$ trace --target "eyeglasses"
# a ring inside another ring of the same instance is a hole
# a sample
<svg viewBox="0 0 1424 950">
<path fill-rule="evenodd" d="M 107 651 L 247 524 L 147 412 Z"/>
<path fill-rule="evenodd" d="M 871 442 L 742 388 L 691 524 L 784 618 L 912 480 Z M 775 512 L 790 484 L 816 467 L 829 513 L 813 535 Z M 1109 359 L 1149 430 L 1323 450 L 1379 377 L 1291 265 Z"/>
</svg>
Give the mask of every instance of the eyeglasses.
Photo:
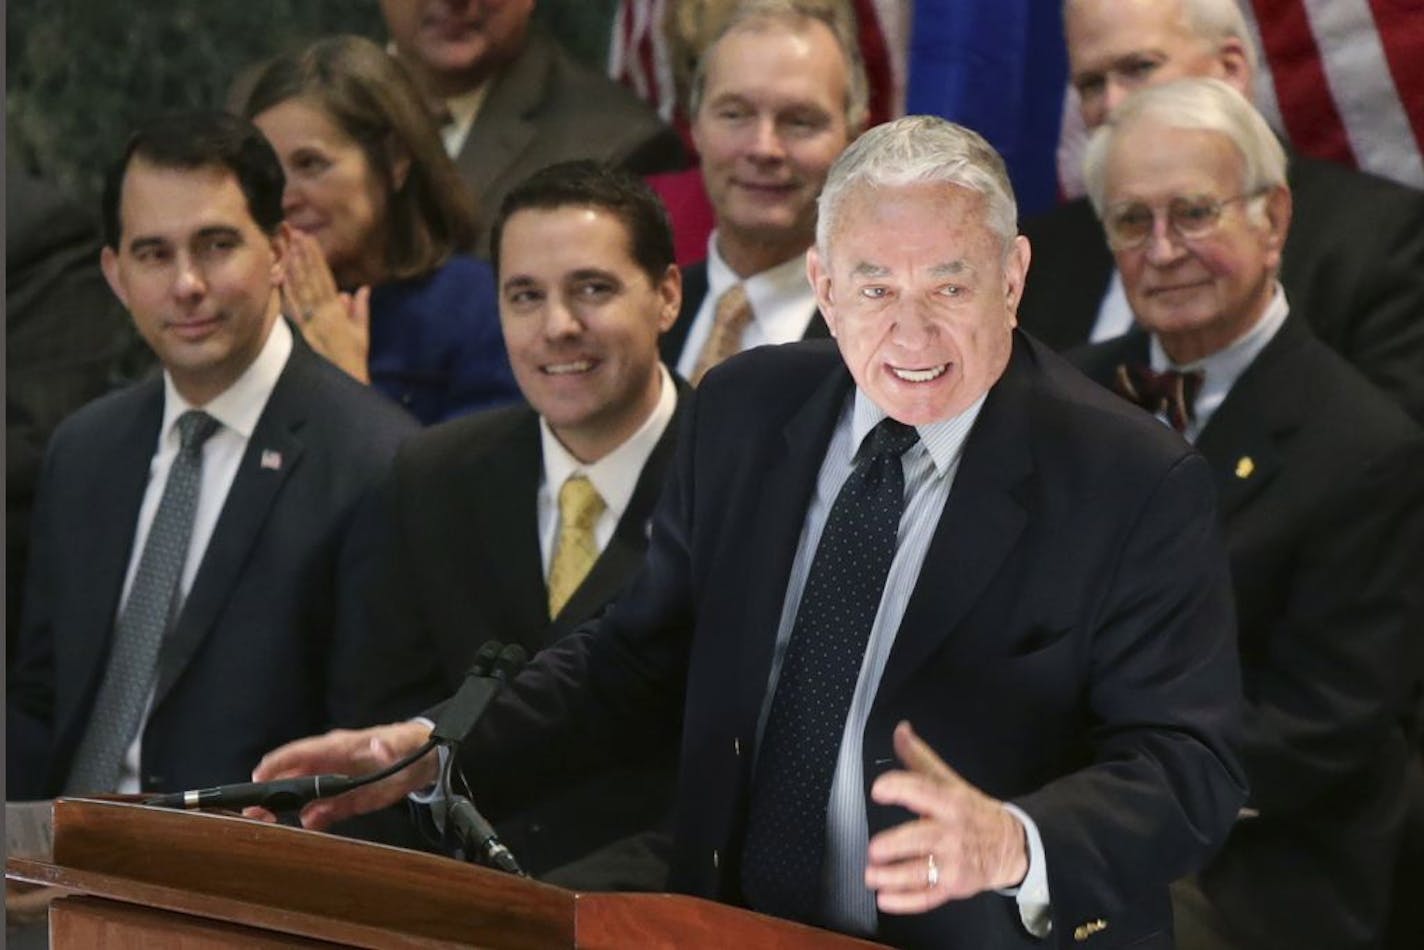
<svg viewBox="0 0 1424 950">
<path fill-rule="evenodd" d="M 1229 204 L 1254 198 L 1264 193 L 1264 189 L 1222 199 L 1205 195 L 1172 198 L 1166 205 L 1166 217 L 1171 231 L 1180 238 L 1188 240 L 1204 238 L 1218 226 L 1223 209 Z M 1108 209 L 1104 217 L 1104 227 L 1109 245 L 1116 250 L 1128 250 L 1137 248 L 1144 244 L 1153 233 L 1156 210 L 1144 203 L 1132 202 L 1116 205 Z"/>
</svg>

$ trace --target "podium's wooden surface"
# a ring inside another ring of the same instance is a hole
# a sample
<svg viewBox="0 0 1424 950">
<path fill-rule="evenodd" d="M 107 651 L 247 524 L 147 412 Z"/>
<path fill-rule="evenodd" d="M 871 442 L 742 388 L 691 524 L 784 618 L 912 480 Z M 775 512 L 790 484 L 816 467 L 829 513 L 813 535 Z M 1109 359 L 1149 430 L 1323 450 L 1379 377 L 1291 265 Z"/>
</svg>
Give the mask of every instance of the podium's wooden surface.
<svg viewBox="0 0 1424 950">
<path fill-rule="evenodd" d="M 53 947 L 163 948 L 292 947 L 371 947 L 623 948 L 627 947 L 864 948 L 877 946 L 696 898 L 661 894 L 580 894 L 430 855 L 221 815 L 180 812 L 112 801 L 58 800 L 54 807 L 54 852 L 51 860 L 8 858 L 7 879 L 56 886 L 65 894 L 50 907 Z"/>
</svg>

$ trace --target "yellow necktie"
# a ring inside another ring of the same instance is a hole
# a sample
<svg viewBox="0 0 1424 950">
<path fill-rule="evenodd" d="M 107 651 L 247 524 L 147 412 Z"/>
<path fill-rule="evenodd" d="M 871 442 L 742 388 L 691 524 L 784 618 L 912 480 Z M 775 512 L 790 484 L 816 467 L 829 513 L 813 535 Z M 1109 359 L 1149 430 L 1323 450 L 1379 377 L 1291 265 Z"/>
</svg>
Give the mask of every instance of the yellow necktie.
<svg viewBox="0 0 1424 950">
<path fill-rule="evenodd" d="M 585 578 L 598 556 L 594 527 L 607 506 L 591 482 L 583 474 L 567 478 L 559 491 L 559 531 L 549 573 L 548 586 L 550 618 L 556 617 Z"/>
<path fill-rule="evenodd" d="M 717 301 L 712 329 L 700 353 L 690 378 L 691 385 L 697 385 L 705 373 L 720 362 L 741 351 L 743 334 L 753 315 L 744 285 L 739 283 L 729 288 Z"/>
</svg>

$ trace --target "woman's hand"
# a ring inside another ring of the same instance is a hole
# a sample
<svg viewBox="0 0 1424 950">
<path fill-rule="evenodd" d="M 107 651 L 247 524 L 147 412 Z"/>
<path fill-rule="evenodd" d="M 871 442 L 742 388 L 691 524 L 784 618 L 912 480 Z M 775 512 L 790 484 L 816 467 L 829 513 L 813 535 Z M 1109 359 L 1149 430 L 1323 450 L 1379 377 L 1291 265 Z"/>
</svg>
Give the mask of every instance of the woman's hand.
<svg viewBox="0 0 1424 950">
<path fill-rule="evenodd" d="M 316 239 L 306 233 L 292 229 L 282 288 L 283 309 L 296 323 L 309 345 L 320 354 L 360 382 L 369 384 L 369 287 L 361 287 L 352 294 L 338 291 L 335 280 Z"/>
</svg>

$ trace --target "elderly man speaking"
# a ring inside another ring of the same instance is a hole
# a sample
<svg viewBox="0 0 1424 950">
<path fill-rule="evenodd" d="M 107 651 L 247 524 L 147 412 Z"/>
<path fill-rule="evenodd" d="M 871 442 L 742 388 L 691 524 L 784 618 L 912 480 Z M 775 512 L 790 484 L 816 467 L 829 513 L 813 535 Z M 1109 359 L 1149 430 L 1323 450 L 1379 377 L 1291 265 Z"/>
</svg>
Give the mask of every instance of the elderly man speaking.
<svg viewBox="0 0 1424 950">
<path fill-rule="evenodd" d="M 1234 751 L 1240 687 L 1225 557 L 1216 531 L 1208 466 L 1170 431 L 1096 387 L 1013 326 L 1029 255 L 1001 158 L 976 134 L 936 118 L 911 117 L 872 130 L 836 160 L 823 193 L 809 275 L 835 339 L 751 350 L 710 371 L 684 424 L 643 569 L 611 611 L 542 654 L 490 708 L 459 753 L 476 792 L 512 793 L 603 760 L 682 745 L 672 887 L 773 914 L 910 946 L 962 947 L 1170 945 L 1169 882 L 1201 865 L 1229 828 L 1245 793 Z M 418 746 L 428 727 L 407 722 L 299 741 L 267 756 L 258 777 L 360 766 Z M 427 761 L 384 789 L 311 805 L 302 818 L 313 826 L 430 782 L 435 766 Z"/>
</svg>

